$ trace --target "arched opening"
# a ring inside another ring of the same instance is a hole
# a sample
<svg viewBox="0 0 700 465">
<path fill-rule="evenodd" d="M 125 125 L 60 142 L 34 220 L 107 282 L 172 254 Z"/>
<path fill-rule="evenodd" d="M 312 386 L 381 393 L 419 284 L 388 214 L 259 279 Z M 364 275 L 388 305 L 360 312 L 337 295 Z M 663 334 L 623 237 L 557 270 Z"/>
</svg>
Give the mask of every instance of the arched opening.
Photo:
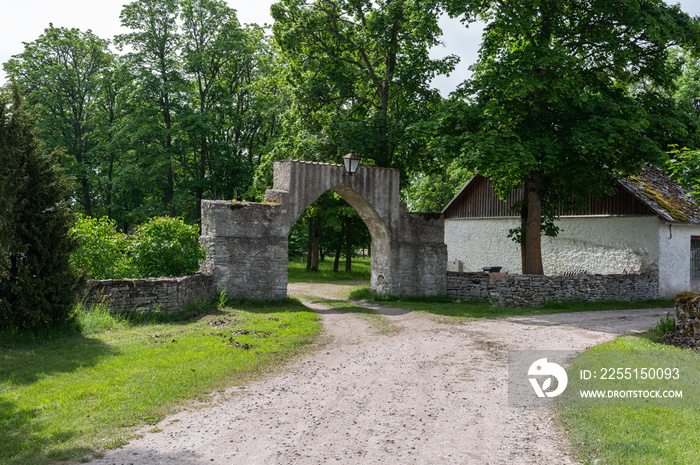
<svg viewBox="0 0 700 465">
<path fill-rule="evenodd" d="M 318 271 L 316 259 L 322 262 L 325 269 L 330 268 L 329 257 L 333 259 L 333 270 L 340 273 L 349 271 L 348 260 L 360 249 L 364 250 L 369 245 L 370 271 L 369 281 L 380 293 L 388 281 L 391 259 L 391 250 L 389 238 L 389 229 L 372 205 L 359 193 L 345 184 L 340 183 L 321 193 L 295 218 L 288 233 L 289 253 L 295 277 L 301 274 L 298 270 L 304 267 L 308 271 Z M 339 267 L 339 257 L 344 256 L 344 267 Z M 313 257 L 314 252 L 319 255 Z"/>
<path fill-rule="evenodd" d="M 391 258 L 390 235 L 389 228 L 374 208 L 364 197 L 348 186 L 343 184 L 337 184 L 332 190 L 340 195 L 348 204 L 352 206 L 363 220 L 369 231 L 371 236 L 371 286 L 376 292 L 384 293 L 388 282 L 390 278 L 391 266 Z"/>
</svg>

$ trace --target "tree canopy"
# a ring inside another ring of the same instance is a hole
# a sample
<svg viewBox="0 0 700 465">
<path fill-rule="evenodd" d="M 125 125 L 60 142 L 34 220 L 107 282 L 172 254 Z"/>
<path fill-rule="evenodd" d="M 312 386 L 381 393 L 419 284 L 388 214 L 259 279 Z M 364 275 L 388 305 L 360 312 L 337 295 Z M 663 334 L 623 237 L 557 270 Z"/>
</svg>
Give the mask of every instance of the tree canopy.
<svg viewBox="0 0 700 465">
<path fill-rule="evenodd" d="M 48 148 L 62 147 L 64 151 L 63 165 L 80 183 L 76 197 L 88 215 L 92 214 L 94 198 L 95 171 L 98 165 L 93 152 L 96 142 L 95 133 L 98 108 L 96 102 L 101 83 L 100 78 L 104 70 L 112 66 L 114 58 L 108 49 L 108 41 L 98 37 L 90 31 L 84 32 L 77 29 L 55 27 L 51 24 L 37 40 L 25 44 L 25 50 L 11 59 L 5 66 L 6 71 L 17 81 L 26 96 L 27 104 L 39 111 L 38 127 Z"/>
<path fill-rule="evenodd" d="M 609 192 L 615 178 L 638 172 L 645 162 L 661 162 L 668 144 L 683 141 L 697 142 L 697 130 L 665 90 L 671 89 L 681 68 L 668 63 L 668 49 L 677 45 L 696 50 L 700 42 L 700 24 L 675 6 L 668 6 L 659 0 L 548 0 L 480 1 L 460 0 L 447 3 L 453 15 L 466 14 L 466 19 L 480 18 L 487 21 L 483 42 L 472 80 L 464 83 L 446 115 L 441 118 L 436 145 L 457 148 L 468 165 L 493 180 L 497 192 L 503 199 L 514 189 L 524 188 L 524 196 L 519 205 L 522 221 L 521 227 L 511 232 L 523 245 L 523 273 L 542 274 L 541 233 L 556 235 L 554 220 L 558 209 L 577 207 L 588 195 L 600 196 Z"/>
<path fill-rule="evenodd" d="M 438 91 L 429 85 L 434 76 L 452 71 L 457 58 L 453 56 L 435 60 L 429 56 L 430 48 L 438 43 L 441 32 L 437 22 L 440 5 L 438 1 L 379 0 L 321 0 L 311 3 L 300 0 L 282 0 L 272 7 L 274 36 L 289 67 L 289 78 L 295 91 L 295 109 L 297 113 L 297 129 L 306 131 L 320 143 L 314 144 L 316 153 L 329 161 L 339 161 L 339 157 L 353 149 L 360 153 L 365 161 L 380 166 L 408 169 L 420 164 L 421 147 L 409 133 L 411 125 L 428 116 L 440 99 Z"/>
<path fill-rule="evenodd" d="M 124 6 L 120 20 L 129 31 L 114 39 L 124 53 L 119 55 L 109 52 L 110 41 L 87 31 L 49 26 L 37 40 L 25 44 L 25 50 L 3 65 L 9 77 L 16 82 L 38 116 L 37 124 L 47 147 L 62 147 L 62 166 L 78 180 L 75 189 L 76 210 L 93 217 L 110 216 L 125 231 L 158 215 L 183 216 L 189 221 L 199 220 L 201 198 L 243 198 L 253 183 L 253 175 L 276 140 L 283 108 L 277 58 L 270 39 L 259 26 L 240 26 L 234 10 L 221 0 L 138 0 Z"/>
<path fill-rule="evenodd" d="M 107 216 L 126 232 L 156 216 L 178 216 L 193 224 L 200 219 L 203 198 L 260 200 L 272 182 L 272 160 L 290 158 L 335 162 L 352 149 L 362 156 L 364 164 L 401 168 L 401 195 L 411 209 L 440 210 L 466 179 L 477 171 L 493 180 L 501 197 L 523 187 L 526 194 L 518 206 L 522 220 L 512 236 L 523 244 L 524 272 L 541 272 L 540 234 L 556 235 L 556 213 L 577 207 L 587 196 L 607 193 L 616 177 L 631 175 L 646 163 L 666 163 L 681 182 L 697 190 L 698 121 L 697 60 L 700 38 L 698 21 L 659 0 L 314 0 L 280 0 L 272 6 L 273 32 L 256 25 L 240 25 L 235 10 L 222 0 L 135 0 L 123 7 L 121 21 L 128 31 L 113 39 L 121 53 L 110 52 L 110 41 L 88 31 L 50 26 L 4 66 L 35 112 L 45 151 L 61 148 L 60 161 L 66 176 L 74 176 L 72 209 L 96 218 Z M 434 76 L 454 72 L 458 57 L 432 58 L 431 49 L 440 42 L 439 16 L 446 11 L 468 23 L 482 18 L 487 24 L 474 74 L 447 100 L 430 84 Z M 324 227 L 336 253 L 344 231 L 355 226 L 331 220 Z M 0 185 L 0 193 L 13 191 L 14 183 Z M 333 218 L 335 206 L 319 216 Z M 8 226 L 0 217 L 0 231 Z"/>
</svg>

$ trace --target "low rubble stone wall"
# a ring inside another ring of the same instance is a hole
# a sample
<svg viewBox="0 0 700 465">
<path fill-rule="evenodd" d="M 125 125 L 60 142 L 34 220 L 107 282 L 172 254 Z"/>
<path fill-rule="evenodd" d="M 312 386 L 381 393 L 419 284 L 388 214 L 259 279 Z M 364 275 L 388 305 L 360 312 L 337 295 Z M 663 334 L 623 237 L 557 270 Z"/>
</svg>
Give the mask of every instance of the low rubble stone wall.
<svg viewBox="0 0 700 465">
<path fill-rule="evenodd" d="M 217 294 L 212 276 L 202 273 L 198 273 L 194 275 L 171 277 L 136 279 L 89 280 L 87 285 L 82 294 L 82 301 L 87 304 L 93 304 L 104 303 L 114 311 L 121 312 L 131 311 L 137 309 L 156 309 L 167 312 L 174 312 L 182 310 L 191 302 L 213 299 Z"/>
<path fill-rule="evenodd" d="M 564 301 L 571 300 L 594 301 L 609 300 L 630 301 L 655 299 L 659 297 L 658 284 L 658 277 L 652 275 L 636 274 L 559 276 L 525 275 L 512 275 L 497 273 L 447 272 L 447 294 L 453 297 L 468 300 L 492 300 L 502 305 L 517 306 L 530 306 L 539 304 L 545 301 Z"/>
<path fill-rule="evenodd" d="M 700 337 L 700 293 L 690 292 L 679 293 L 676 299 L 675 303 L 676 325 L 678 330 L 683 334 L 694 337 Z"/>
</svg>

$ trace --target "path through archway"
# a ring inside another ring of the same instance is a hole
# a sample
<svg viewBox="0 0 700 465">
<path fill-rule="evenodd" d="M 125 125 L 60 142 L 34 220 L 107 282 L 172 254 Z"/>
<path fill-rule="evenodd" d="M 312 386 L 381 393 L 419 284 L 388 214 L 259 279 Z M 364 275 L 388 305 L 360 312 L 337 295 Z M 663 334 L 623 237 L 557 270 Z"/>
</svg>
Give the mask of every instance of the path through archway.
<svg viewBox="0 0 700 465">
<path fill-rule="evenodd" d="M 279 161 L 274 163 L 274 187 L 266 192 L 266 201 L 262 203 L 219 201 L 202 201 L 202 236 L 199 241 L 208 253 L 201 271 L 213 275 L 217 288 L 227 291 L 229 295 L 250 298 L 282 299 L 287 295 L 288 234 L 292 226 L 306 208 L 328 189 L 333 190 L 346 200 L 364 220 L 372 236 L 371 286 L 376 292 L 398 295 L 433 295 L 445 292 L 447 259 L 442 215 L 438 213 L 407 213 L 405 204 L 399 201 L 399 170 L 384 168 L 362 167 L 353 175 L 348 174 L 342 165 L 327 164 L 299 161 Z"/>
</svg>

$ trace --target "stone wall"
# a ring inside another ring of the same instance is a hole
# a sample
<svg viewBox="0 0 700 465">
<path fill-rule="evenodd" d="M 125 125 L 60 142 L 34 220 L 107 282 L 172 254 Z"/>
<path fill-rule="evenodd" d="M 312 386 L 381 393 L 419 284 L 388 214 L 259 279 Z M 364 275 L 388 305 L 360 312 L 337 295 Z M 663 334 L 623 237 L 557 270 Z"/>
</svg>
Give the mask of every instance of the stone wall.
<svg viewBox="0 0 700 465">
<path fill-rule="evenodd" d="M 689 336 L 696 337 L 700 337 L 700 293 L 690 292 L 679 293 L 676 299 L 675 305 L 676 321 L 676 325 L 679 331 Z"/>
<path fill-rule="evenodd" d="M 218 291 L 226 291 L 231 297 L 257 299 L 283 299 L 287 297 L 288 235 L 289 230 L 284 221 L 287 212 L 285 208 L 277 204 L 219 201 L 202 201 L 202 233 L 199 244 L 206 250 L 206 260 L 200 264 L 200 271 L 213 276 L 215 286 Z"/>
<path fill-rule="evenodd" d="M 447 272 L 447 292 L 450 296 L 467 300 L 485 299 L 509 306 L 527 306 L 539 304 L 547 300 L 554 301 L 580 300 L 587 301 L 612 300 L 628 301 L 658 299 L 658 278 L 652 275 L 631 274 L 627 275 L 605 275 L 555 276 L 492 274 L 468 272 Z"/>
<path fill-rule="evenodd" d="M 401 225 L 395 233 L 392 243 L 392 256 L 393 278 L 394 282 L 390 293 L 394 295 L 439 295 L 446 293 L 446 268 L 445 263 L 447 258 L 446 247 L 443 240 L 444 234 L 444 219 L 440 213 L 407 213 L 405 204 L 401 204 Z"/>
<path fill-rule="evenodd" d="M 90 280 L 83 292 L 82 301 L 87 304 L 105 303 L 115 311 L 130 311 L 136 309 L 157 309 L 167 312 L 174 312 L 184 309 L 189 303 L 201 300 L 209 300 L 214 298 L 216 294 L 213 278 L 206 274 L 199 273 L 188 276 L 161 278 L 135 279 Z"/>
</svg>

